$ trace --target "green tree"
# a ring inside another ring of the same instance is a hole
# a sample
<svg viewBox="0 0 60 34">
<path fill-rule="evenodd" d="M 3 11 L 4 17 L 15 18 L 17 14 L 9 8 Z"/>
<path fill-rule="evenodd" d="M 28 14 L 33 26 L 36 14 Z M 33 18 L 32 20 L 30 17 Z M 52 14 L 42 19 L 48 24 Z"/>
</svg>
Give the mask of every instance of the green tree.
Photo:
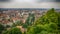
<svg viewBox="0 0 60 34">
<path fill-rule="evenodd" d="M 29 14 L 29 15 L 27 19 L 26 20 L 25 24 L 23 24 L 23 27 L 26 28 L 33 25 L 35 20 L 35 15 L 30 13 Z"/>
<path fill-rule="evenodd" d="M 1 34 L 4 29 L 4 27 L 1 23 L 0 26 L 0 32 Z"/>
<path fill-rule="evenodd" d="M 29 13 L 29 17 L 27 19 L 25 23 L 28 25 L 32 25 L 35 20 L 35 18 L 34 14 Z"/>
<path fill-rule="evenodd" d="M 3 34 L 22 34 L 21 30 L 19 28 L 13 27 L 15 28 L 12 28 L 9 30 L 3 32 Z"/>
<path fill-rule="evenodd" d="M 22 21 L 15 21 L 17 22 L 13 23 L 12 27 L 18 26 L 22 26 L 23 25 Z"/>
<path fill-rule="evenodd" d="M 48 9 L 47 13 L 46 13 L 43 15 L 37 20 L 36 20 L 34 25 L 30 27 L 30 28 L 27 33 L 28 34 L 57 34 L 58 32 L 58 28 L 57 30 L 58 26 L 58 13 L 56 12 L 55 11 L 53 8 L 49 10 Z"/>
<path fill-rule="evenodd" d="M 54 23 L 58 23 L 58 16 L 57 12 L 54 12 L 56 11 L 52 8 L 53 9 L 48 10 L 46 14 L 45 12 L 45 15 L 41 16 L 36 22 L 36 24 L 40 23 L 38 24 L 44 24 L 52 22 Z"/>
<path fill-rule="evenodd" d="M 60 34 L 60 11 L 58 14 L 58 28 Z"/>
</svg>

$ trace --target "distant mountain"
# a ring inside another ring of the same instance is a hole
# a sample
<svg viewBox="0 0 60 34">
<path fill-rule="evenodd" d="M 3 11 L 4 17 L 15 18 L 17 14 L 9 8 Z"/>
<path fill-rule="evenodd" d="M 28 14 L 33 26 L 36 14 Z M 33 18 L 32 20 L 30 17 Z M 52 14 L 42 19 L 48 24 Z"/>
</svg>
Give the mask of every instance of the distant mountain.
<svg viewBox="0 0 60 34">
<path fill-rule="evenodd" d="M 52 8 L 0 8 L 0 10 L 47 10 Z M 60 8 L 55 9 L 57 8 L 54 9 L 59 10 L 60 10 Z"/>
<path fill-rule="evenodd" d="M 11 0 L 9 0 L 0 0 L 0 2 L 7 2 Z"/>
</svg>

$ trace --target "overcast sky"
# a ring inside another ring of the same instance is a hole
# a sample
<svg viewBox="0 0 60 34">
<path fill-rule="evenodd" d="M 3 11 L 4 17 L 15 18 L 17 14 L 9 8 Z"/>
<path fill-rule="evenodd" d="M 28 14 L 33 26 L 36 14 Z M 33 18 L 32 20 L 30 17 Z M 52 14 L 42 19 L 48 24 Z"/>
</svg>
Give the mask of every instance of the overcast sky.
<svg viewBox="0 0 60 34">
<path fill-rule="evenodd" d="M 60 0 L 13 0 L 9 2 L 0 2 L 0 8 L 60 8 Z"/>
</svg>

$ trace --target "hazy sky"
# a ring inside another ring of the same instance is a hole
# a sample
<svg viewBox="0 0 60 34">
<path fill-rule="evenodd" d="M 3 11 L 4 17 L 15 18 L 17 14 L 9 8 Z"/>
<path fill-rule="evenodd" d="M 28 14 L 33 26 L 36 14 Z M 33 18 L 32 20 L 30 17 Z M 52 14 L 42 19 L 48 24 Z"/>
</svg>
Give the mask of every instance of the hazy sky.
<svg viewBox="0 0 60 34">
<path fill-rule="evenodd" d="M 60 0 L 13 0 L 9 2 L 0 2 L 0 8 L 60 8 Z"/>
</svg>

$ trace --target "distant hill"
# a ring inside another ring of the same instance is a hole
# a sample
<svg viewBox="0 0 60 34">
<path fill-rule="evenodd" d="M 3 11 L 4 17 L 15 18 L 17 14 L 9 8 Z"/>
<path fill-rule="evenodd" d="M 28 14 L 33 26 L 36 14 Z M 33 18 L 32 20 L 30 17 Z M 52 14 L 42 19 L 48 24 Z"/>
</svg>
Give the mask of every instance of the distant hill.
<svg viewBox="0 0 60 34">
<path fill-rule="evenodd" d="M 0 10 L 47 10 L 51 8 L 49 8 L 0 8 Z M 56 9 L 56 10 L 60 10 L 60 9 Z"/>
<path fill-rule="evenodd" d="M 7 2 L 11 0 L 9 0 L 0 0 L 0 2 Z"/>
</svg>

